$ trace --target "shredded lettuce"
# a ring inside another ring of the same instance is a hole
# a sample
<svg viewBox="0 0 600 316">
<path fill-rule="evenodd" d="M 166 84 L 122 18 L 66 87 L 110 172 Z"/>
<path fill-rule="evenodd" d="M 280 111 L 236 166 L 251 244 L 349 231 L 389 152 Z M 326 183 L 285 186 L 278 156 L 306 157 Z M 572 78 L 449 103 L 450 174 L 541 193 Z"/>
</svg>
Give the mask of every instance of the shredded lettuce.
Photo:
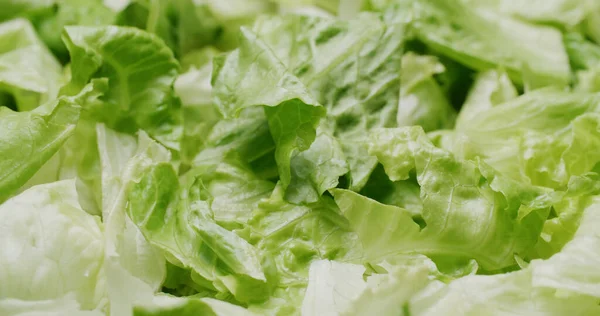
<svg viewBox="0 0 600 316">
<path fill-rule="evenodd" d="M 600 5 L 587 0 L 126 0 L 0 0 L 0 315 L 149 316 L 189 315 L 238 316 L 266 315 L 337 316 L 599 315 L 600 307 Z"/>
</svg>

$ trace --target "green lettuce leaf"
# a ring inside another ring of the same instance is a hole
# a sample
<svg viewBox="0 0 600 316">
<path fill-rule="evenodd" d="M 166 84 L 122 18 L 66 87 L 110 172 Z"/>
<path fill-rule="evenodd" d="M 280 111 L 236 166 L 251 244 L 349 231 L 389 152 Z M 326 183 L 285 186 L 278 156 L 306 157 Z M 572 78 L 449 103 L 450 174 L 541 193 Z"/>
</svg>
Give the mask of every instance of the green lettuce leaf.
<svg viewBox="0 0 600 316">
<path fill-rule="evenodd" d="M 134 28 L 110 26 L 96 27 L 70 26 L 65 29 L 63 38 L 70 53 L 72 62 L 71 66 L 72 80 L 65 90 L 66 94 L 76 90 L 93 78 L 108 78 L 109 88 L 101 99 L 101 103 L 88 109 L 92 118 L 122 132 L 132 133 L 141 128 L 169 148 L 178 150 L 182 131 L 180 106 L 174 95 L 172 86 L 178 71 L 178 63 L 172 53 L 160 39 L 153 35 Z"/>
<path fill-rule="evenodd" d="M 358 233 L 362 243 L 374 244 L 379 247 L 364 247 L 369 251 L 378 251 L 366 258 L 376 258 L 390 254 L 412 252 L 473 258 L 485 269 L 498 269 L 514 264 L 514 254 L 528 251 L 534 245 L 551 206 L 555 199 L 548 190 L 518 184 L 503 177 L 481 161 L 460 161 L 450 153 L 435 147 L 427 138 L 420 127 L 398 129 L 383 129 L 374 131 L 370 151 L 378 157 L 392 181 L 408 179 L 411 171 L 415 171 L 420 189 L 425 227 L 421 231 L 408 212 L 393 206 L 386 206 L 356 194 L 346 192 L 338 197 L 336 192 L 336 199 L 353 227 L 362 227 L 363 234 Z M 368 230 L 362 224 L 375 220 L 373 225 L 380 226 L 391 222 L 397 225 L 385 235 L 372 234 L 382 229 Z M 367 218 L 368 214 L 360 212 L 359 201 L 378 215 Z M 397 241 L 401 235 L 403 239 L 403 244 Z"/>
<path fill-rule="evenodd" d="M 7 199 L 31 178 L 59 149 L 73 133 L 78 122 L 82 106 L 95 100 L 105 88 L 105 83 L 97 82 L 83 88 L 79 94 L 69 97 L 64 96 L 54 101 L 49 102 L 29 112 L 15 112 L 5 107 L 0 107 L 0 119 L 6 123 L 0 124 L 0 151 L 0 196 L 0 201 Z"/>
<path fill-rule="evenodd" d="M 216 104 L 225 117 L 234 117 L 240 114 L 244 109 L 257 106 L 264 106 L 271 133 L 276 144 L 276 151 L 275 155 L 282 184 L 287 188 L 291 181 L 291 173 L 290 166 L 292 157 L 296 154 L 309 148 L 311 143 L 315 140 L 317 124 L 325 111 L 310 95 L 299 79 L 289 73 L 285 67 L 253 32 L 243 28 L 240 40 L 240 48 L 232 53 L 215 60 L 215 67 L 213 75 L 213 81 Z M 261 78 L 260 82 L 254 79 Z"/>
<path fill-rule="evenodd" d="M 340 21 L 312 16 L 289 16 L 289 18 L 271 17 L 257 20 L 252 29 L 286 68 L 300 80 L 309 91 L 327 110 L 329 124 L 333 125 L 333 138 L 329 137 L 333 149 L 340 145 L 343 151 L 335 155 L 333 161 L 347 159 L 352 187 L 358 190 L 363 186 L 376 164 L 376 160 L 368 155 L 365 134 L 368 129 L 375 127 L 394 126 L 398 100 L 401 61 L 398 55 L 402 47 L 403 33 L 402 24 L 395 20 L 392 13 L 383 17 L 370 14 L 364 14 L 351 21 Z M 309 192 L 309 198 L 304 197 L 303 202 L 314 202 L 319 193 L 336 185 L 334 179 L 346 173 L 341 165 L 335 162 L 320 165 L 316 164 L 309 169 L 292 166 L 296 173 L 317 174 L 317 179 L 310 181 L 299 181 L 298 187 L 304 192 Z M 317 148 L 312 148 L 308 151 L 325 157 L 332 155 Z M 302 200 L 286 191 L 286 198 L 297 203 Z M 305 25 L 309 33 L 299 33 L 296 28 L 300 25 Z M 291 50 L 286 43 L 295 42 L 298 48 Z"/>
<path fill-rule="evenodd" d="M 344 311 L 348 309 L 353 301 L 365 290 L 366 286 L 363 275 L 366 270 L 364 266 L 327 260 L 318 260 L 312 262 L 310 266 L 309 281 L 302 306 L 302 315 L 337 315 L 340 311 Z"/>
<path fill-rule="evenodd" d="M 190 269 L 194 272 L 193 278 L 195 282 L 211 291 L 233 294 L 238 301 L 245 302 L 263 300 L 268 293 L 265 275 L 256 249 L 242 238 L 216 223 L 211 206 L 213 199 L 203 183 L 201 177 L 191 177 L 189 187 L 183 186 L 180 193 L 178 179 L 172 167 L 164 162 L 147 167 L 143 175 L 128 196 L 129 203 L 127 211 L 130 217 L 149 241 L 167 253 L 170 261 L 177 265 Z"/>
<path fill-rule="evenodd" d="M 533 22 L 560 26 L 566 28 L 573 28 L 582 22 L 586 15 L 587 6 L 585 1 L 569 0 L 536 0 L 525 2 L 510 0 L 485 0 L 481 1 L 465 0 L 464 2 L 470 5 L 479 6 L 496 10 L 500 12 Z"/>
<path fill-rule="evenodd" d="M 415 17 L 413 23 L 417 37 L 435 51 L 462 63 L 476 70 L 487 70 L 491 68 L 504 68 L 512 80 L 519 84 L 525 84 L 529 87 L 540 87 L 550 85 L 564 86 L 570 82 L 570 66 L 560 32 L 552 27 L 534 25 L 499 13 L 495 10 L 467 5 L 458 0 L 447 1 L 437 0 L 426 0 L 422 1 L 409 1 Z"/>
<path fill-rule="evenodd" d="M 313 261 L 310 267 L 309 282 L 302 306 L 302 315 L 372 315 L 373 311 L 381 315 L 404 315 L 410 299 L 430 282 L 430 276 L 438 272 L 434 264 L 424 256 L 403 256 L 381 264 L 367 274 L 365 266 L 326 260 Z"/>
<path fill-rule="evenodd" d="M 133 315 L 138 316 L 194 316 L 198 315 L 217 316 L 230 316 L 228 315 L 250 316 L 255 315 L 239 306 L 218 300 L 209 298 L 183 297 L 177 297 L 165 295 L 157 295 L 150 304 L 143 306 L 136 306 Z"/>
<path fill-rule="evenodd" d="M 432 76 L 445 71 L 444 67 L 434 56 L 420 56 L 410 52 L 402 56 L 402 71 L 400 95 L 397 118 L 398 126 L 406 126 L 421 125 L 426 132 L 441 129 L 448 129 L 453 127 L 456 113 L 447 100 L 441 88 Z"/>
<path fill-rule="evenodd" d="M 560 252 L 545 260 L 536 260 L 532 261 L 530 267 L 532 270 L 532 281 L 534 286 L 543 287 L 549 287 L 561 290 L 573 292 L 600 298 L 600 286 L 598 286 L 598 280 L 600 276 L 593 267 L 596 265 L 599 259 L 597 255 L 594 251 L 600 243 L 600 238 L 596 232 L 596 226 L 600 218 L 600 201 L 595 197 L 589 201 L 582 203 L 583 212 L 579 226 L 572 239 L 564 246 Z"/>
<path fill-rule="evenodd" d="M 169 152 L 151 139 L 145 133 L 140 133 L 137 141 L 131 136 L 113 131 L 102 125 L 97 126 L 98 151 L 100 155 L 101 177 L 102 184 L 101 193 L 102 216 L 105 229 L 105 245 L 106 251 L 105 260 L 108 290 L 111 314 L 131 315 L 134 303 L 150 301 L 155 291 L 159 289 L 165 277 L 165 257 L 148 242 L 127 215 L 126 210 L 129 195 L 144 169 L 151 165 L 170 160 Z"/>
<path fill-rule="evenodd" d="M 7 93 L 13 97 L 19 111 L 31 110 L 46 102 L 53 100 L 57 97 L 59 89 L 63 82 L 61 66 L 39 38 L 30 22 L 22 19 L 17 19 L 0 24 L 0 38 L 3 44 L 0 44 L 0 94 Z"/>
<path fill-rule="evenodd" d="M 52 14 L 45 15 L 36 22 L 36 28 L 42 39 L 58 58 L 64 61 L 68 59 L 68 52 L 65 43 L 63 43 L 61 35 L 65 27 L 70 25 L 93 26 L 99 26 L 108 25 L 115 22 L 116 13 L 104 4 L 103 0 L 56 0 Z"/>
<path fill-rule="evenodd" d="M 276 287 L 271 300 L 259 305 L 252 305 L 253 310 L 262 312 L 297 314 L 309 276 L 309 265 L 311 261 L 321 259 L 331 259 L 353 257 L 357 246 L 356 235 L 350 232 L 347 220 L 342 216 L 331 197 L 321 196 L 318 202 L 305 205 L 297 205 L 285 201 L 283 188 L 279 183 L 269 199 L 264 199 L 253 213 L 248 228 L 239 233 L 259 250 L 264 262 L 268 263 L 269 273 L 273 275 L 270 281 Z"/>
<path fill-rule="evenodd" d="M 469 276 L 455 280 L 447 284 L 436 282 L 430 285 L 412 299 L 409 310 L 411 315 L 421 315 L 426 316 L 439 314 L 468 316 L 483 315 L 513 315 L 517 314 L 536 315 L 593 315 L 599 312 L 597 299 L 578 295 L 562 295 L 552 288 L 539 288 L 532 286 L 532 275 L 531 270 L 525 270 L 495 275 L 477 275 Z"/>
<path fill-rule="evenodd" d="M 100 311 L 82 310 L 80 305 L 74 298 L 69 295 L 65 296 L 65 297 L 52 300 L 42 300 L 36 301 L 7 298 L 0 299 L 0 311 L 2 315 L 13 316 L 60 316 L 64 315 L 83 316 L 103 316 L 104 314 Z"/>
<path fill-rule="evenodd" d="M 227 156 L 223 161 L 213 166 L 206 168 L 199 168 L 191 170 L 185 177 L 189 177 L 191 173 L 196 177 L 200 178 L 208 194 L 212 195 L 211 209 L 216 222 L 226 227 L 234 227 L 246 224 L 249 219 L 261 200 L 269 197 L 275 186 L 272 182 L 264 180 L 256 176 L 249 167 L 245 165 L 233 156 Z"/>
<path fill-rule="evenodd" d="M 52 6 L 55 2 L 55 0 L 43 0 L 39 1 L 19 0 L 9 0 L 2 2 L 1 6 L 0 15 L 0 21 L 3 21 L 18 17 L 32 18 L 33 19 L 41 15 L 42 16 L 51 12 Z"/>
<path fill-rule="evenodd" d="M 0 261 L 3 267 L 0 276 L 0 310 L 7 310 L 8 315 L 19 310 L 19 300 L 27 301 L 33 306 L 20 309 L 33 311 L 55 300 L 60 300 L 68 294 L 74 302 L 70 304 L 78 305 L 87 310 L 102 308 L 105 303 L 106 287 L 104 280 L 103 260 L 104 256 L 103 225 L 98 218 L 83 211 L 79 205 L 74 180 L 66 180 L 33 187 L 3 203 L 0 207 L 0 216 L 3 227 L 0 233 Z"/>
<path fill-rule="evenodd" d="M 212 88 L 211 83 L 212 61 L 212 56 L 200 58 L 187 72 L 180 75 L 176 80 L 174 84 L 174 91 L 181 100 L 183 116 L 183 136 L 181 142 L 181 153 L 183 162 L 190 164 L 199 151 L 207 145 L 209 134 L 215 124 L 220 121 L 221 117 L 217 110 L 212 103 Z M 203 55 L 212 55 L 213 49 L 207 49 Z"/>
<path fill-rule="evenodd" d="M 479 114 L 497 105 L 510 101 L 518 96 L 517 91 L 505 72 L 490 70 L 479 74 L 470 90 L 458 116 L 456 123 L 457 127 L 463 126 L 467 126 L 471 121 L 476 120 Z"/>
<path fill-rule="evenodd" d="M 600 140 L 597 133 L 597 110 L 598 102 L 597 95 L 584 93 L 571 93 L 547 89 L 543 89 L 531 92 L 477 114 L 475 119 L 457 125 L 453 152 L 461 157 L 472 159 L 477 156 L 505 175 L 525 183 L 565 190 L 571 176 L 579 176 L 591 170 L 599 160 L 592 144 Z"/>
</svg>

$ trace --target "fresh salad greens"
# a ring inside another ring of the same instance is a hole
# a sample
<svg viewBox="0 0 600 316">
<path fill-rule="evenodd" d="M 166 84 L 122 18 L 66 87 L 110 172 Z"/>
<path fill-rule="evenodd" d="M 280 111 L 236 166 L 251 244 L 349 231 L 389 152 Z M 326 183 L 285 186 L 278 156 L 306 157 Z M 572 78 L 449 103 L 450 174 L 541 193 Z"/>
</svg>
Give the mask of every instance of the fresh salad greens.
<svg viewBox="0 0 600 316">
<path fill-rule="evenodd" d="M 600 315 L 600 4 L 588 0 L 0 0 L 0 315 L 139 316 L 246 315 L 359 316 Z"/>
</svg>

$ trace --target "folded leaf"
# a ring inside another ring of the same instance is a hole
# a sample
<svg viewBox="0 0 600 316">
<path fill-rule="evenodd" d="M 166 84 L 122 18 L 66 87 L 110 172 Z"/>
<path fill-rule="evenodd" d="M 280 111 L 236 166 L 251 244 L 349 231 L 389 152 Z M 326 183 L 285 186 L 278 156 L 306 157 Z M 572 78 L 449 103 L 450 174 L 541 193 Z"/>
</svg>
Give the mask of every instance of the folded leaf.
<svg viewBox="0 0 600 316">
<path fill-rule="evenodd" d="M 550 27 L 535 25 L 499 13 L 495 10 L 463 4 L 460 0 L 445 1 L 439 0 L 418 0 L 412 1 L 415 17 L 414 26 L 419 39 L 438 52 L 477 70 L 486 70 L 492 68 L 504 68 L 512 80 L 533 87 L 540 87 L 550 85 L 564 86 L 570 81 L 570 68 L 560 32 Z"/>
<path fill-rule="evenodd" d="M 63 96 L 56 100 L 48 103 L 30 112 L 15 112 L 5 107 L 0 107 L 0 136 L 0 192 L 0 201 L 7 199 L 32 177 L 38 169 L 56 153 L 63 144 L 73 133 L 78 122 L 82 106 L 97 98 L 103 89 L 104 83 L 97 82 L 92 85 L 88 85 L 77 95 L 70 97 Z"/>
<path fill-rule="evenodd" d="M 39 38 L 29 20 L 17 19 L 0 24 L 0 39 L 6 44 L 0 45 L 0 92 L 6 92 L 14 97 L 18 110 L 23 111 L 32 110 L 41 104 L 56 98 L 60 87 L 63 82 L 61 66 Z"/>
<path fill-rule="evenodd" d="M 374 132 L 370 150 L 384 166 L 389 177 L 392 181 L 408 179 L 410 171 L 415 170 L 423 204 L 423 219 L 426 227 L 419 233 L 417 224 L 409 220 L 409 213 L 391 206 L 373 205 L 374 201 L 365 200 L 366 205 L 378 210 L 378 216 L 398 216 L 396 220 L 381 220 L 376 224 L 389 230 L 388 235 L 374 235 L 376 239 L 388 240 L 385 248 L 391 253 L 413 252 L 474 258 L 486 269 L 497 269 L 512 265 L 514 254 L 528 250 L 534 245 L 554 199 L 549 191 L 538 188 L 520 185 L 505 178 L 481 162 L 464 161 L 441 149 L 434 147 L 419 127 L 398 129 L 381 129 Z M 354 214 L 357 203 L 343 203 L 343 212 Z M 367 221 L 361 217 L 351 220 L 351 226 L 361 225 Z M 407 241 L 402 243 L 391 243 L 401 236 Z M 366 199 L 354 194 L 353 201 Z M 373 230 L 379 233 L 381 228 Z"/>
<path fill-rule="evenodd" d="M 444 67 L 434 56 L 421 56 L 411 53 L 407 53 L 402 58 L 402 71 L 400 95 L 397 118 L 398 126 L 406 126 L 421 125 L 426 132 L 441 129 L 448 129 L 453 126 L 456 115 L 455 111 L 450 105 L 438 83 L 434 80 L 433 76 L 444 71 Z"/>
<path fill-rule="evenodd" d="M 172 53 L 160 39 L 153 35 L 134 28 L 110 26 L 98 27 L 71 26 L 66 28 L 63 37 L 71 56 L 72 81 L 65 89 L 66 94 L 84 85 L 92 78 L 108 78 L 109 89 L 101 99 L 102 103 L 89 108 L 90 114 L 94 119 L 122 132 L 132 133 L 141 128 L 168 147 L 178 150 L 182 130 L 179 104 L 174 97 L 172 85 L 178 72 L 178 63 Z"/>
</svg>

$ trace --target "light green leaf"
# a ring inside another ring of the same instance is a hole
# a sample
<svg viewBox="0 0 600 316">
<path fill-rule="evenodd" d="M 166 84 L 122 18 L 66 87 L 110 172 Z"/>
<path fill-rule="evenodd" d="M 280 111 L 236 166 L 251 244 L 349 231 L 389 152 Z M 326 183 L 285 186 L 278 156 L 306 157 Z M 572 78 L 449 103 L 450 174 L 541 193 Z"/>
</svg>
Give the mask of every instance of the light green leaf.
<svg viewBox="0 0 600 316">
<path fill-rule="evenodd" d="M 0 156 L 0 201 L 7 199 L 31 178 L 59 149 L 73 133 L 79 119 L 81 107 L 90 102 L 95 100 L 103 89 L 104 83 L 97 82 L 92 85 L 88 85 L 77 95 L 70 97 L 61 97 L 30 112 L 16 112 L 4 107 L 0 107 L 0 118 L 3 122 L 0 127 Z"/>
<path fill-rule="evenodd" d="M 320 119 L 324 114 L 324 110 L 310 95 L 299 79 L 292 75 L 255 33 L 246 29 L 242 29 L 240 48 L 227 56 L 216 59 L 213 79 L 215 102 L 221 112 L 226 118 L 238 116 L 244 109 L 251 107 L 264 106 L 267 116 L 271 133 L 276 144 L 276 160 L 283 185 L 286 189 L 291 181 L 290 161 L 296 153 L 308 149 L 315 138 L 317 125 Z"/>
<path fill-rule="evenodd" d="M 540 287 L 548 287 L 592 296 L 596 298 L 600 298 L 600 275 L 595 268 L 600 260 L 600 258 L 595 250 L 600 246 L 600 237 L 596 231 L 596 228 L 600 219 L 600 206 L 598 198 L 593 198 L 588 203 L 580 207 L 584 208 L 579 226 L 572 240 L 567 243 L 561 251 L 546 260 L 536 260 L 532 261 L 530 267 L 532 271 L 533 285 Z"/>
<path fill-rule="evenodd" d="M 291 161 L 292 180 L 288 187 L 286 194 L 286 199 L 294 203 L 305 202 L 317 202 L 319 198 L 325 191 L 338 185 L 338 179 L 349 171 L 342 148 L 333 134 L 332 128 L 322 123 L 317 129 L 317 135 L 315 140 L 308 149 L 293 157 Z"/>
<path fill-rule="evenodd" d="M 204 186 L 200 178 L 196 178 L 189 187 L 184 187 L 180 193 L 178 179 L 172 167 L 163 163 L 148 167 L 129 195 L 128 214 L 150 242 L 167 253 L 170 261 L 177 265 L 190 269 L 198 276 L 195 281 L 209 290 L 233 294 L 237 300 L 244 302 L 262 300 L 268 293 L 265 276 L 256 249 L 234 233 L 220 226 L 214 221 L 210 207 L 212 198 Z"/>
<path fill-rule="evenodd" d="M 205 148 L 195 156 L 191 164 L 193 166 L 208 166 L 215 165 L 220 162 L 230 153 L 234 152 L 243 161 L 248 164 L 256 163 L 262 158 L 272 156 L 275 149 L 275 144 L 271 135 L 267 119 L 263 109 L 258 107 L 245 109 L 239 117 L 228 119 L 222 119 L 217 122 L 206 137 Z M 274 165 L 275 169 L 277 175 L 277 165 Z"/>
<path fill-rule="evenodd" d="M 531 270 L 525 270 L 495 275 L 473 275 L 455 280 L 446 285 L 439 282 L 433 283 L 426 288 L 412 300 L 409 311 L 411 315 L 430 316 L 443 314 L 452 316 L 501 315 L 538 315 L 542 316 L 577 315 L 585 316 L 597 314 L 599 310 L 597 300 L 589 297 L 576 295 L 561 295 L 554 289 L 532 287 L 532 281 Z"/>
<path fill-rule="evenodd" d="M 438 52 L 477 70 L 482 70 L 502 68 L 506 70 L 511 79 L 518 83 L 534 87 L 540 87 L 549 85 L 564 86 L 570 82 L 570 68 L 560 32 L 550 27 L 531 24 L 499 13 L 495 10 L 462 4 L 460 0 L 425 0 L 423 1 L 412 1 L 415 17 L 414 26 L 419 39 Z"/>
<path fill-rule="evenodd" d="M 72 295 L 72 299 L 86 309 L 102 308 L 105 303 L 106 292 L 103 265 L 104 252 L 103 235 L 103 226 L 99 219 L 84 212 L 79 205 L 74 180 L 66 180 L 33 187 L 0 205 L 0 218 L 3 226 L 0 232 L 0 262 L 3 268 L 0 272 L 0 304 L 0 310 L 7 308 L 10 314 L 12 308 L 8 307 L 14 304 L 19 305 L 16 301 L 10 302 L 10 299 L 29 301 L 48 301 L 61 299 L 66 295 Z M 36 310 L 32 305 L 31 310 Z"/>
<path fill-rule="evenodd" d="M 105 6 L 102 0 L 55 0 L 55 2 L 52 14 L 45 15 L 36 22 L 36 28 L 42 39 L 51 50 L 62 60 L 68 60 L 68 53 L 67 48 L 61 39 L 61 35 L 65 27 L 73 25 L 90 26 L 99 26 L 108 25 L 115 22 L 116 13 L 112 10 Z"/>
<path fill-rule="evenodd" d="M 253 29 L 291 73 L 295 74 L 317 100 L 327 108 L 329 121 L 334 122 L 333 134 L 338 140 L 347 159 L 350 172 L 351 187 L 357 191 L 365 184 L 371 171 L 375 168 L 376 160 L 368 155 L 365 135 L 368 129 L 395 125 L 400 85 L 400 53 L 404 37 L 403 24 L 396 20 L 395 12 L 391 12 L 382 17 L 372 14 L 362 14 L 352 21 L 342 21 L 312 16 L 269 17 L 257 20 Z M 307 32 L 297 32 L 300 25 Z M 288 43 L 295 43 L 294 49 L 290 49 Z M 321 169 L 314 173 L 323 173 Z M 319 188 L 313 187 L 318 193 Z"/>
<path fill-rule="evenodd" d="M 469 5 L 483 7 L 533 22 L 544 24 L 558 25 L 567 28 L 573 28 L 582 22 L 586 14 L 586 6 L 585 1 L 571 0 L 535 0 L 524 2 L 516 0 L 463 0 Z"/>
<path fill-rule="evenodd" d="M 35 1 L 27 0 L 8 0 L 1 3 L 0 17 L 0 21 L 3 21 L 17 17 L 27 17 L 31 18 L 40 15 L 48 14 L 51 10 L 52 5 L 54 4 L 55 0 L 39 0 L 41 1 L 33 0 Z"/>
<path fill-rule="evenodd" d="M 136 306 L 133 315 L 138 316 L 195 316 L 199 315 L 214 316 L 228 316 L 232 315 L 239 316 L 252 316 L 254 314 L 241 307 L 219 300 L 208 298 L 184 297 L 178 297 L 166 295 L 157 295 L 150 304 L 143 306 Z"/>
<path fill-rule="evenodd" d="M 430 283 L 432 276 L 438 273 L 435 264 L 425 256 L 415 255 L 413 256 L 403 256 L 384 262 L 381 266 L 386 273 L 371 274 L 366 280 L 366 288 L 352 303 L 342 315 L 347 316 L 367 316 L 376 313 L 383 316 L 393 316 L 398 315 L 409 316 L 405 312 L 411 298 L 418 293 Z"/>
<path fill-rule="evenodd" d="M 72 82 L 64 89 L 68 93 L 80 87 L 93 78 L 108 78 L 109 88 L 101 99 L 102 103 L 89 108 L 90 114 L 94 119 L 122 132 L 133 133 L 138 129 L 142 129 L 168 147 L 174 149 L 178 149 L 182 131 L 179 103 L 174 98 L 172 86 L 178 71 L 178 64 L 172 53 L 158 37 L 134 28 L 110 26 L 98 27 L 71 26 L 66 28 L 63 37 L 71 56 Z"/>
<path fill-rule="evenodd" d="M 366 286 L 363 277 L 365 270 L 364 266 L 327 260 L 317 260 L 310 263 L 309 282 L 302 306 L 302 316 L 332 315 L 339 315 L 339 311 L 345 311 L 350 307 L 353 300 L 357 299 L 360 294 L 365 290 Z"/>
<path fill-rule="evenodd" d="M 378 261 L 387 256 L 393 255 L 409 249 L 415 249 L 419 248 L 418 242 L 420 230 L 419 225 L 414 222 L 409 212 L 395 206 L 381 204 L 348 190 L 335 189 L 331 191 L 334 196 L 336 202 L 344 215 L 348 220 L 352 229 L 358 236 L 362 244 L 364 251 L 360 258 L 351 258 L 360 262 Z"/>
<path fill-rule="evenodd" d="M 215 221 L 221 225 L 228 227 L 246 224 L 249 219 L 261 200 L 269 197 L 275 186 L 272 182 L 264 180 L 258 177 L 246 166 L 233 156 L 225 157 L 223 162 L 216 162 L 216 167 L 192 169 L 186 176 L 193 174 L 201 179 L 208 193 L 212 196 L 211 207 Z"/>
<path fill-rule="evenodd" d="M 15 100 L 17 108 L 21 111 L 29 111 L 48 101 L 55 99 L 63 82 L 61 66 L 58 62 L 38 37 L 33 27 L 29 21 L 21 19 L 17 19 L 0 24 L 0 40 L 4 43 L 0 45 L 0 93 L 4 92 L 10 94 Z"/>
<path fill-rule="evenodd" d="M 400 97 L 398 108 L 397 120 L 398 126 L 406 126 L 421 125 L 426 132 L 441 129 L 451 128 L 454 124 L 456 116 L 455 110 L 451 107 L 442 90 L 433 77 L 435 75 L 445 71 L 444 67 L 434 56 L 420 56 L 413 53 L 407 53 L 402 58 L 402 71 Z"/>
<path fill-rule="evenodd" d="M 376 271 L 370 271 L 367 275 L 365 266 L 326 260 L 316 260 L 311 263 L 309 277 L 309 282 L 302 306 L 302 316 L 321 315 L 341 315 L 350 316 L 371 315 L 375 312 L 379 315 L 391 316 L 404 314 L 410 299 L 430 282 L 430 275 L 437 273 L 436 265 L 424 256 L 401 256 L 374 268 Z"/>
<path fill-rule="evenodd" d="M 478 156 L 501 173 L 522 182 L 554 188 L 565 188 L 571 176 L 578 176 L 590 171 L 599 159 L 596 151 L 587 147 L 598 140 L 597 127 L 598 96 L 593 94 L 560 92 L 550 89 L 541 89 L 524 95 L 479 113 L 469 124 L 461 124 L 457 127 L 460 131 L 456 136 L 456 141 L 453 147 L 455 154 L 469 159 Z"/>
<path fill-rule="evenodd" d="M 74 316 L 101 316 L 105 315 L 101 311 L 82 310 L 80 305 L 70 294 L 64 297 L 52 300 L 42 300 L 36 301 L 7 298 L 0 299 L 0 314 L 8 316 L 61 316 L 65 315 Z"/>
<path fill-rule="evenodd" d="M 494 70 L 479 73 L 459 113 L 456 124 L 456 129 L 462 129 L 469 125 L 473 120 L 477 120 L 479 114 L 493 107 L 504 103 L 516 98 L 518 95 L 517 91 L 505 72 Z"/>
<path fill-rule="evenodd" d="M 554 200 L 550 192 L 537 188 L 518 184 L 503 177 L 481 162 L 464 161 L 457 159 L 451 154 L 432 145 L 420 127 L 398 129 L 381 129 L 374 132 L 370 152 L 376 155 L 385 168 L 390 179 L 394 181 L 408 179 L 411 171 L 415 169 L 423 203 L 423 212 L 422 216 L 426 226 L 418 235 L 417 242 L 413 244 L 407 242 L 394 247 L 390 243 L 390 253 L 416 251 L 422 253 L 474 258 L 486 269 L 497 269 L 511 265 L 513 261 L 513 254 L 527 251 L 534 245 L 543 223 Z M 414 223 L 406 237 L 410 240 L 417 232 L 418 226 Z M 404 224 L 391 230 L 390 235 L 399 229 L 408 229 Z M 355 204 L 348 203 L 344 213 L 351 211 Z M 359 220 L 351 221 L 351 225 L 361 225 L 365 219 Z M 382 211 L 388 206 L 374 206 L 386 214 L 391 213 Z M 376 202 L 367 200 L 367 206 Z M 401 210 L 395 209 L 399 216 Z M 362 197 L 355 195 L 354 200 Z M 405 221 L 409 218 L 406 212 Z"/>
<path fill-rule="evenodd" d="M 194 66 L 177 78 L 174 84 L 175 92 L 180 99 L 182 104 L 183 120 L 183 135 L 181 147 L 181 151 L 183 160 L 189 163 L 201 149 L 205 146 L 212 128 L 221 118 L 217 110 L 212 103 L 212 88 L 211 84 L 212 58 L 207 58 L 198 68 Z"/>
<path fill-rule="evenodd" d="M 309 263 L 314 259 L 331 259 L 355 256 L 357 243 L 356 235 L 350 232 L 347 220 L 340 213 L 334 202 L 330 197 L 322 196 L 318 202 L 305 205 L 297 205 L 285 201 L 283 189 L 281 184 L 277 185 L 270 198 L 262 200 L 249 223 L 249 231 L 243 236 L 260 250 L 266 262 L 271 262 L 278 273 L 276 285 L 283 289 L 305 285 L 307 281 Z"/>
</svg>

